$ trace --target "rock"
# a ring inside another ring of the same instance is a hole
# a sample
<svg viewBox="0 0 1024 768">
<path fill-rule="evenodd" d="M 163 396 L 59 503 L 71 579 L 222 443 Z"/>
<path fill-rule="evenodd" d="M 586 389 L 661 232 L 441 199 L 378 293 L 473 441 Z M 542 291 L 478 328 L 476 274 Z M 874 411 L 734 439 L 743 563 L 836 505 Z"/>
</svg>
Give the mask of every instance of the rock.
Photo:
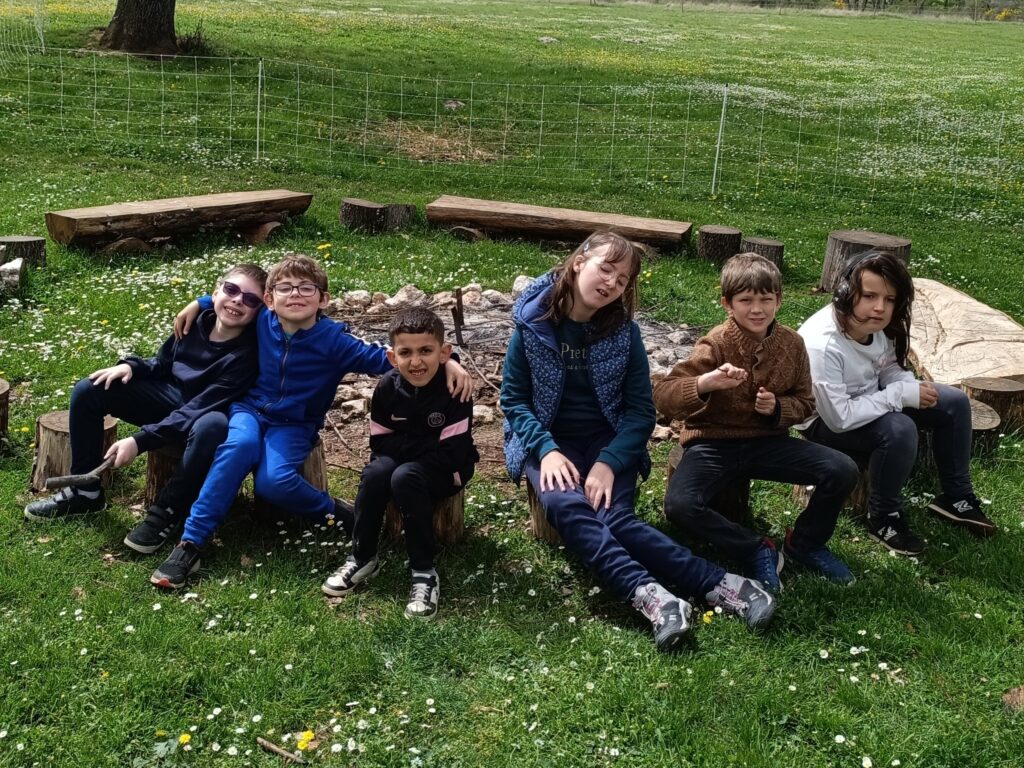
<svg viewBox="0 0 1024 768">
<path fill-rule="evenodd" d="M 368 413 L 369 408 L 369 404 L 367 400 L 361 398 L 343 402 L 341 407 L 342 419 L 349 420 L 364 416 Z"/>
<path fill-rule="evenodd" d="M 463 305 L 466 306 L 478 306 L 483 303 L 482 292 L 478 290 L 467 290 L 463 289 L 462 297 Z"/>
<path fill-rule="evenodd" d="M 330 300 L 324 314 L 329 316 L 333 316 L 342 312 L 345 307 L 343 300 L 335 298 Z"/>
<path fill-rule="evenodd" d="M 1020 686 L 1006 692 L 1002 697 L 1002 701 L 1005 707 L 1011 712 L 1015 713 L 1024 709 L 1024 686 Z"/>
<path fill-rule="evenodd" d="M 432 299 L 435 305 L 439 308 L 449 308 L 455 305 L 455 300 L 453 292 L 449 291 L 443 291 L 434 295 Z"/>
<path fill-rule="evenodd" d="M 365 315 L 379 315 L 388 313 L 391 309 L 383 303 L 379 303 L 377 304 L 373 304 L 365 309 Z"/>
<path fill-rule="evenodd" d="M 691 332 L 687 329 L 683 330 L 679 330 L 671 332 L 666 337 L 670 343 L 677 345 L 688 345 L 693 341 Z"/>
<path fill-rule="evenodd" d="M 380 292 L 373 292 L 371 299 L 371 305 L 378 305 L 384 303 L 389 297 L 386 293 Z"/>
<path fill-rule="evenodd" d="M 518 298 L 520 294 L 524 291 L 534 282 L 534 278 L 526 275 L 519 275 L 514 279 L 512 290 L 512 295 L 513 299 Z"/>
<path fill-rule="evenodd" d="M 345 304 L 351 307 L 366 307 L 370 305 L 371 301 L 371 293 L 365 290 L 353 290 L 345 293 L 343 297 Z"/>
<path fill-rule="evenodd" d="M 27 271 L 27 264 L 24 258 L 19 258 L 0 266 L 0 293 L 13 293 L 18 291 L 24 282 Z"/>
<path fill-rule="evenodd" d="M 384 302 L 388 307 L 395 308 L 409 306 L 418 306 L 423 304 L 426 298 L 426 294 L 416 286 L 410 284 L 402 287 L 392 298 L 388 299 Z"/>
<path fill-rule="evenodd" d="M 344 402 L 362 398 L 359 392 L 355 387 L 345 384 L 341 384 L 337 389 L 335 397 L 331 408 L 340 408 Z"/>
<path fill-rule="evenodd" d="M 443 104 L 444 108 L 453 111 L 463 108 L 466 105 L 462 101 L 455 99 L 447 99 Z"/>
<path fill-rule="evenodd" d="M 658 425 L 654 429 L 651 436 L 654 441 L 666 441 L 674 439 L 676 436 L 674 432 L 670 427 Z"/>
<path fill-rule="evenodd" d="M 481 284 L 473 282 L 475 283 L 470 283 L 462 287 L 463 293 L 470 291 L 480 293 L 483 291 Z"/>
<path fill-rule="evenodd" d="M 482 299 L 492 306 L 500 306 L 508 303 L 508 297 L 497 290 L 489 289 L 482 292 Z"/>
<path fill-rule="evenodd" d="M 474 424 L 490 424 L 497 420 L 497 413 L 493 407 L 482 405 L 474 405 L 473 410 L 473 418 Z"/>
<path fill-rule="evenodd" d="M 543 44 L 552 44 L 560 42 L 557 38 L 549 36 L 543 36 L 537 39 Z"/>
<path fill-rule="evenodd" d="M 651 356 L 659 365 L 670 367 L 674 366 L 678 359 L 675 349 L 663 349 L 654 350 Z"/>
<path fill-rule="evenodd" d="M 372 399 L 372 396 L 375 388 L 374 385 L 365 385 L 357 389 L 358 396 L 368 401 Z"/>
</svg>

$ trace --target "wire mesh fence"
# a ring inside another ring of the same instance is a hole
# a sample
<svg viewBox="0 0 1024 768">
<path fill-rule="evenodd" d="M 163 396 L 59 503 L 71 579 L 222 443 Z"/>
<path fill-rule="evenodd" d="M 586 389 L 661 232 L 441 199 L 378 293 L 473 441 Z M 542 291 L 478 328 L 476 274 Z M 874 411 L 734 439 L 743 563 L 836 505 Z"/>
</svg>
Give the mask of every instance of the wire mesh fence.
<svg viewBox="0 0 1024 768">
<path fill-rule="evenodd" d="M 970 112 L 909 95 L 895 101 L 821 93 L 811 98 L 700 81 L 609 85 L 564 85 L 480 82 L 341 70 L 267 59 L 136 56 L 26 46 L 0 54 L 0 119 L 8 129 L 60 137 L 64 142 L 228 168 L 253 163 L 326 171 L 363 167 L 410 172 L 452 172 L 566 184 L 654 185 L 676 196 L 756 196 L 769 202 L 793 194 L 810 195 L 821 204 L 839 199 L 914 209 L 953 218 L 1017 224 L 1024 209 L 1024 116 L 1015 111 Z"/>
</svg>

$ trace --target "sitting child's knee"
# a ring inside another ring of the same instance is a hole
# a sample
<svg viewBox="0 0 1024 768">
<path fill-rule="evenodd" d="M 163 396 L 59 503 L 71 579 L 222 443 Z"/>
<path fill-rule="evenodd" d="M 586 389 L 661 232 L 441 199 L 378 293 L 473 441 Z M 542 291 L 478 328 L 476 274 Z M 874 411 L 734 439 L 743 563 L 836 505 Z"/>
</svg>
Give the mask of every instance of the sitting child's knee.
<svg viewBox="0 0 1024 768">
<path fill-rule="evenodd" d="M 666 517 L 671 521 L 677 524 L 684 524 L 689 520 L 693 518 L 695 514 L 697 497 L 691 494 L 666 493 L 664 504 Z"/>
</svg>

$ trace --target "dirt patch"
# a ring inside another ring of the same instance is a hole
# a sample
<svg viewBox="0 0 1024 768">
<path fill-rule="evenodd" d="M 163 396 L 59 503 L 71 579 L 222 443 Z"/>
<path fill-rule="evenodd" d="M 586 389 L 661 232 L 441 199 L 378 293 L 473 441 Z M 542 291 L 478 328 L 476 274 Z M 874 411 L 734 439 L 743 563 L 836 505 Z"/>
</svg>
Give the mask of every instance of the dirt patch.
<svg viewBox="0 0 1024 768">
<path fill-rule="evenodd" d="M 381 145 L 413 160 L 427 162 L 459 163 L 463 162 L 490 163 L 498 159 L 500 152 L 480 144 L 468 127 L 444 125 L 426 127 L 404 121 L 386 120 L 367 134 L 360 132 L 349 137 L 353 143 L 361 143 L 365 140 L 367 145 L 377 148 Z"/>
</svg>

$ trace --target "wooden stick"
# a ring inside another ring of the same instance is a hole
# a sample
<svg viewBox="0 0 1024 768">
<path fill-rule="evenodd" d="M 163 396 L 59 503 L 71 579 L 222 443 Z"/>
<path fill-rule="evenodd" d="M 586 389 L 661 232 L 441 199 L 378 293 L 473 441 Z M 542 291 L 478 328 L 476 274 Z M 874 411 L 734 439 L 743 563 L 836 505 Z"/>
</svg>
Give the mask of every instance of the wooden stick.
<svg viewBox="0 0 1024 768">
<path fill-rule="evenodd" d="M 256 737 L 257 744 L 265 750 L 281 757 L 287 760 L 300 764 L 306 764 L 306 760 L 300 754 L 290 752 L 275 744 L 261 737 Z"/>
<path fill-rule="evenodd" d="M 341 443 L 347 450 L 355 456 L 359 456 L 348 443 L 343 436 L 339 428 L 330 415 L 328 414 L 326 418 L 326 422 L 330 426 Z"/>
<path fill-rule="evenodd" d="M 81 487 L 100 482 L 101 478 L 100 475 L 112 467 L 115 460 L 112 457 L 104 460 L 99 466 L 89 472 L 84 474 L 60 476 L 48 478 L 45 482 L 45 488 L 49 490 L 66 487 Z"/>
</svg>

